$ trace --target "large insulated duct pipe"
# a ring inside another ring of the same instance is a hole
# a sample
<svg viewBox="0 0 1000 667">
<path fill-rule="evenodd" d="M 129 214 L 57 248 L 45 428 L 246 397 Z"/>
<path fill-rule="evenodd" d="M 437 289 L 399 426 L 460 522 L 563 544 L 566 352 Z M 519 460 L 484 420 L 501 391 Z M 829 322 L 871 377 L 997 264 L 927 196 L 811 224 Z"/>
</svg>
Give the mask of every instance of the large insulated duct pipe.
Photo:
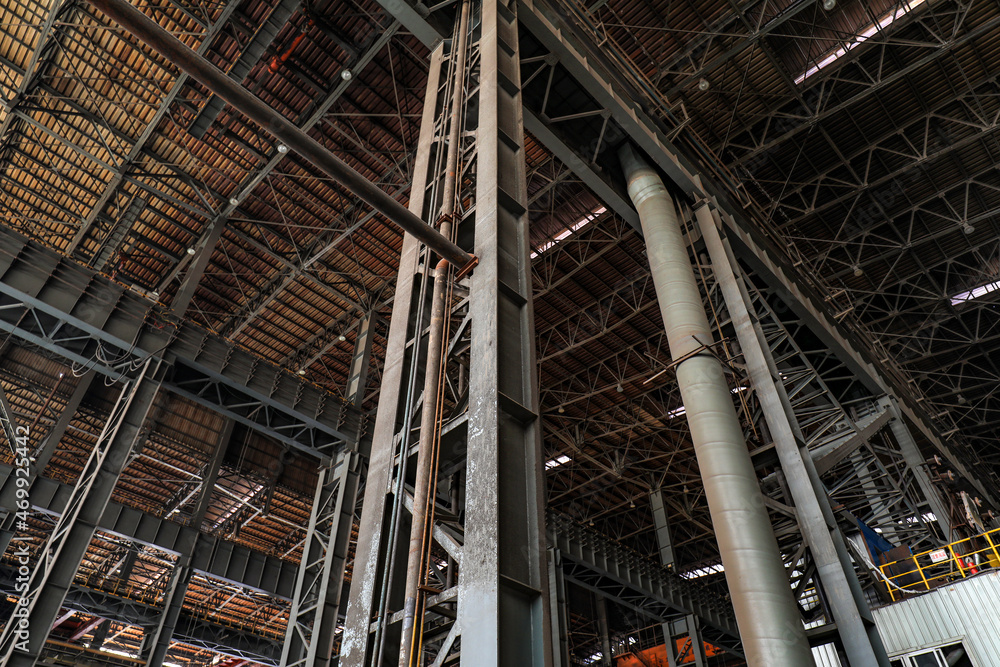
<svg viewBox="0 0 1000 667">
<path fill-rule="evenodd" d="M 752 667 L 811 667 L 814 663 L 797 606 L 783 565 L 721 363 L 706 346 L 712 342 L 709 325 L 672 198 L 657 173 L 626 145 L 619 153 L 631 198 L 640 218 L 654 284 L 680 390 L 748 665 Z"/>
<path fill-rule="evenodd" d="M 333 179 L 361 198 L 403 230 L 411 234 L 459 269 L 470 270 L 474 264 L 475 258 L 436 230 L 285 118 L 209 62 L 182 43 L 126 0 L 90 0 L 91 4 L 196 80 L 324 172 Z"/>
<path fill-rule="evenodd" d="M 819 493 L 825 494 L 821 481 L 815 488 L 807 466 L 809 453 L 799 448 L 760 337 L 755 327 L 712 211 L 706 201 L 695 208 L 695 216 L 711 260 L 715 278 L 723 293 L 730 319 L 737 335 L 751 381 L 755 389 L 795 506 L 799 524 L 810 550 L 839 635 L 851 665 L 889 667 L 889 662 L 850 562 L 841 562 L 828 519 L 834 518 L 824 510 Z M 862 613 L 869 615 L 867 628 Z"/>
</svg>

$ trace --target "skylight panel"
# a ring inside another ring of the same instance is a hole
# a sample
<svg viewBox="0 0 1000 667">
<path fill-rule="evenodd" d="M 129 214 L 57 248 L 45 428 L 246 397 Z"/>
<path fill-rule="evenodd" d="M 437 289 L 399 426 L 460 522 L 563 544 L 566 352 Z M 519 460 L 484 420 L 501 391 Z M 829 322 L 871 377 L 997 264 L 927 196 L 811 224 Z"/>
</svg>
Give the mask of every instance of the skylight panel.
<svg viewBox="0 0 1000 667">
<path fill-rule="evenodd" d="M 687 580 L 700 578 L 724 572 L 724 568 L 722 563 L 683 572 L 679 576 Z"/>
<path fill-rule="evenodd" d="M 545 462 L 545 469 L 548 470 L 555 468 L 571 461 L 571 458 L 566 455 L 562 454 Z"/>
<path fill-rule="evenodd" d="M 565 229 L 557 235 L 551 240 L 544 243 L 533 251 L 530 257 L 533 259 L 556 245 L 560 242 L 581 229 L 586 225 L 594 220 L 599 216 L 606 212 L 606 207 L 600 206 L 586 215 L 582 218 Z"/>
<path fill-rule="evenodd" d="M 904 0 L 903 5 L 887 13 L 878 20 L 856 35 L 844 44 L 823 57 L 795 79 L 795 83 L 799 84 L 859 46 L 879 32 L 888 29 L 890 25 L 926 2 L 928 0 Z"/>
<path fill-rule="evenodd" d="M 971 290 L 958 293 L 954 295 L 950 298 L 951 305 L 955 306 L 980 297 L 1000 289 L 1000 281 L 995 281 L 975 288 Z"/>
</svg>

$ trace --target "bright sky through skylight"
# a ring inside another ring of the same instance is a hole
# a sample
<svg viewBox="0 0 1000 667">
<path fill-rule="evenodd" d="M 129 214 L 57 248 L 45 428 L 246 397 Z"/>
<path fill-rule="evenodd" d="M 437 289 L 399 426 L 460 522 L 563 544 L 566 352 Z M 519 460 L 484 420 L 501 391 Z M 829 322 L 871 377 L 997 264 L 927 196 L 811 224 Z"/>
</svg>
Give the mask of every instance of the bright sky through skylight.
<svg viewBox="0 0 1000 667">
<path fill-rule="evenodd" d="M 538 247 L 535 251 L 531 253 L 531 259 L 533 259 L 577 231 L 607 210 L 604 206 L 600 206 L 569 227 L 562 231 L 551 240 Z"/>
<path fill-rule="evenodd" d="M 927 0 L 913 0 L 886 14 L 875 23 L 870 26 L 839 48 L 828 54 L 794 80 L 797 85 L 866 41 L 880 30 L 885 30 L 895 21 L 923 4 Z"/>
<path fill-rule="evenodd" d="M 955 306 L 970 300 L 983 296 L 1000 288 L 1000 281 L 996 281 L 975 288 L 971 290 L 959 293 L 951 297 L 951 305 Z"/>
<path fill-rule="evenodd" d="M 681 573 L 680 576 L 685 579 L 694 579 L 724 572 L 724 568 L 722 564 L 710 565 L 706 567 L 696 569 Z"/>
<path fill-rule="evenodd" d="M 569 462 L 572 458 L 562 454 L 546 462 L 545 465 L 546 470 L 554 468 Z"/>
</svg>

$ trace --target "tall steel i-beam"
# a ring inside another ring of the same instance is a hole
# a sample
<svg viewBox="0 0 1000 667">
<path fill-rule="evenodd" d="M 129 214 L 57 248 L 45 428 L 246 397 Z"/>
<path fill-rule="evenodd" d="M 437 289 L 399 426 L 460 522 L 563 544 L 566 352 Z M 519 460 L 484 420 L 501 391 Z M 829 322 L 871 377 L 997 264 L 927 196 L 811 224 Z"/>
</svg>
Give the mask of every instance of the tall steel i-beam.
<svg viewBox="0 0 1000 667">
<path fill-rule="evenodd" d="M 405 237 L 391 323 L 340 664 L 353 667 L 398 664 L 404 639 L 413 664 L 440 665 L 459 654 L 460 664 L 481 667 L 552 664 L 542 510 L 542 470 L 535 367 L 516 13 L 516 3 L 488 0 L 472 3 L 466 68 L 459 70 L 458 35 L 433 50 L 410 205 L 415 214 L 433 221 L 447 196 L 445 158 L 451 135 L 461 142 L 456 197 L 460 205 L 452 222 L 455 234 L 481 261 L 470 277 L 460 279 L 453 288 L 468 292 L 468 299 L 447 298 L 450 327 L 445 325 L 443 377 L 450 378 L 432 423 L 421 423 L 423 361 L 434 255 L 409 236 Z M 433 563 L 424 562 L 420 594 L 407 615 L 402 594 L 415 476 L 407 472 L 418 451 L 417 429 L 440 428 L 440 436 L 421 441 L 436 444 L 427 488 L 413 498 L 428 498 L 428 505 L 412 515 L 429 518 L 423 532 L 438 553 L 446 552 L 457 577 L 437 574 Z M 465 86 L 462 133 L 451 134 L 448 118 L 455 85 Z M 456 508 L 450 503 L 450 479 L 464 479 Z M 412 616 L 414 632 L 403 635 L 400 625 Z"/>
</svg>

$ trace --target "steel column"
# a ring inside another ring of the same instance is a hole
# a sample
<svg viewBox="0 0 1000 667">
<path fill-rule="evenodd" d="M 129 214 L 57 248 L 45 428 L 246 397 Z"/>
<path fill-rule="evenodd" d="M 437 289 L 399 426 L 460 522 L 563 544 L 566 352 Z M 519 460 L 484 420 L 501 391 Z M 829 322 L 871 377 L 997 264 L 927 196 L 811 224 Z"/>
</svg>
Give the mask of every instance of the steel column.
<svg viewBox="0 0 1000 667">
<path fill-rule="evenodd" d="M 353 447 L 338 456 L 337 464 L 321 470 L 306 535 L 281 658 L 282 667 L 293 665 L 301 667 L 326 667 L 331 664 L 331 656 L 338 619 L 345 567 L 347 562 L 359 476 L 359 457 Z"/>
<path fill-rule="evenodd" d="M 686 413 L 741 634 L 749 666 L 814 664 L 748 451 L 719 360 L 710 352 L 712 340 L 704 308 L 672 200 L 658 175 L 626 146 L 620 152 L 630 195 L 640 215 L 653 278 Z"/>
<path fill-rule="evenodd" d="M 60 518 L 42 551 L 28 584 L 28 625 L 33 630 L 25 641 L 16 640 L 14 631 L 17 624 L 8 624 L 0 641 L 0 655 L 4 664 L 10 667 L 30 667 L 36 663 L 49 631 L 56 617 L 113 491 L 147 417 L 153 409 L 166 363 L 149 360 L 137 379 L 125 385 L 110 419 L 82 471 L 65 512 Z"/>
<path fill-rule="evenodd" d="M 601 646 L 601 659 L 600 664 L 609 667 L 613 666 L 613 661 L 611 653 L 611 645 L 605 596 L 595 595 L 595 601 L 599 638 Z"/>
<path fill-rule="evenodd" d="M 544 547 L 543 474 L 533 316 L 518 37 L 517 4 L 514 0 L 485 0 L 481 3 L 479 109 L 476 134 L 475 253 L 480 260 L 470 284 L 471 349 L 470 353 L 467 470 L 463 564 L 459 579 L 459 621 L 463 632 L 462 647 L 462 667 L 538 667 L 551 665 L 551 637 Z"/>
<path fill-rule="evenodd" d="M 825 490 L 814 486 L 806 466 L 812 463 L 809 452 L 800 449 L 777 388 L 781 380 L 772 376 L 765 347 L 756 331 L 711 209 L 706 202 L 695 209 L 695 216 L 710 257 L 715 278 L 722 291 L 731 322 L 737 334 L 751 381 L 762 409 L 795 506 L 798 522 L 812 555 L 839 633 L 852 666 L 877 665 L 888 667 L 888 660 L 866 604 L 851 593 L 858 587 L 856 574 L 840 560 L 831 532 L 839 530 L 834 522 L 832 526 L 827 522 L 833 513 L 823 511 L 819 495 L 826 499 Z"/>
<path fill-rule="evenodd" d="M 375 324 L 373 313 L 368 313 L 361 321 L 357 329 L 355 347 L 348 373 L 347 385 L 345 394 L 348 403 L 360 409 L 364 400 L 371 355 Z"/>
<path fill-rule="evenodd" d="M 7 440 L 12 456 L 17 457 L 17 443 L 20 439 L 16 433 L 17 428 L 16 419 L 14 415 L 5 391 L 0 386 L 0 430 L 2 430 Z"/>
<path fill-rule="evenodd" d="M 56 421 L 42 440 L 34 454 L 29 473 L 29 484 L 33 483 L 36 478 L 43 475 L 49 461 L 54 453 L 87 392 L 93 379 L 97 375 L 93 370 L 80 377 L 77 385 Z M 10 513 L 4 519 L 0 528 L 0 555 L 5 552 L 14 534 L 13 528 L 15 517 L 14 513 Z M 0 511 L 15 507 L 14 486 L 3 486 L 0 490 Z"/>
<path fill-rule="evenodd" d="M 382 583 L 389 583 L 386 571 L 390 566 L 396 507 L 401 501 L 396 495 L 392 484 L 396 465 L 395 458 L 398 442 L 396 435 L 401 424 L 408 424 L 407 412 L 411 409 L 414 398 L 408 394 L 415 382 L 412 356 L 419 350 L 420 325 L 414 321 L 418 311 L 422 250 L 419 240 L 409 234 L 404 234 L 385 356 L 379 400 L 373 432 L 355 560 L 339 663 L 347 667 L 362 667 L 374 663 L 370 643 L 370 625 L 382 606 L 382 596 L 389 595 Z M 444 47 L 440 45 L 432 52 L 411 191 L 410 209 L 420 215 L 428 205 L 431 161 L 434 148 L 435 123 Z M 407 344 L 414 335 L 414 346 Z"/>
<path fill-rule="evenodd" d="M 553 658 L 553 667 L 570 667 L 570 663 L 568 639 L 570 631 L 569 626 L 569 615 L 565 577 L 563 573 L 560 552 L 557 548 L 550 548 L 549 553 L 548 565 L 549 575 L 549 599 L 552 630 Z"/>
<path fill-rule="evenodd" d="M 76 413 L 84 397 L 89 393 L 91 385 L 97 375 L 96 371 L 89 371 L 78 379 L 77 385 L 56 421 L 42 440 L 34 457 L 34 470 L 36 475 L 40 476 L 44 475 L 46 467 L 51 459 Z"/>
<path fill-rule="evenodd" d="M 655 489 L 649 495 L 654 524 L 654 529 L 660 554 L 661 563 L 675 573 L 677 568 L 676 557 L 669 525 L 669 520 L 661 489 Z M 691 642 L 691 649 L 696 659 L 696 667 L 705 667 L 704 648 L 696 617 L 691 614 L 686 616 L 683 623 Z M 676 660 L 675 656 L 676 650 L 675 634 L 673 630 L 675 623 L 669 622 L 662 624 L 663 633 L 670 667 L 675 667 Z"/>
<path fill-rule="evenodd" d="M 331 664 L 334 638 L 339 619 L 344 578 L 353 526 L 354 513 L 360 476 L 361 461 L 357 440 L 338 454 L 335 465 L 325 467 L 319 471 L 316 491 L 304 542 L 280 664 L 307 667 L 326 667 Z M 374 326 L 373 317 L 370 313 L 360 324 L 350 368 L 346 398 L 348 403 L 360 407 L 368 385 L 368 372 Z"/>
<path fill-rule="evenodd" d="M 661 564 L 676 572 L 676 557 L 669 525 L 669 521 L 661 489 L 654 489 L 649 496 L 655 532 L 660 555 Z"/>
<path fill-rule="evenodd" d="M 216 448 L 203 480 L 199 496 L 189 524 L 196 530 L 186 534 L 186 539 L 179 540 L 178 548 L 182 551 L 176 563 L 164 596 L 164 608 L 158 625 L 153 634 L 144 637 L 142 655 L 147 661 L 147 667 L 161 667 L 169 650 L 175 629 L 182 610 L 184 601 L 193 572 L 191 565 L 195 552 L 201 541 L 200 529 L 209 505 L 219 472 L 231 439 L 235 424 L 234 420 L 228 419 L 218 440 Z"/>
<path fill-rule="evenodd" d="M 899 447 L 902 454 L 924 495 L 946 542 L 953 540 L 951 535 L 950 512 L 943 500 L 939 491 L 934 485 L 927 472 L 925 458 L 921 453 L 899 409 L 896 401 L 888 397 L 882 397 L 878 403 L 892 415 L 889 427 Z"/>
</svg>

